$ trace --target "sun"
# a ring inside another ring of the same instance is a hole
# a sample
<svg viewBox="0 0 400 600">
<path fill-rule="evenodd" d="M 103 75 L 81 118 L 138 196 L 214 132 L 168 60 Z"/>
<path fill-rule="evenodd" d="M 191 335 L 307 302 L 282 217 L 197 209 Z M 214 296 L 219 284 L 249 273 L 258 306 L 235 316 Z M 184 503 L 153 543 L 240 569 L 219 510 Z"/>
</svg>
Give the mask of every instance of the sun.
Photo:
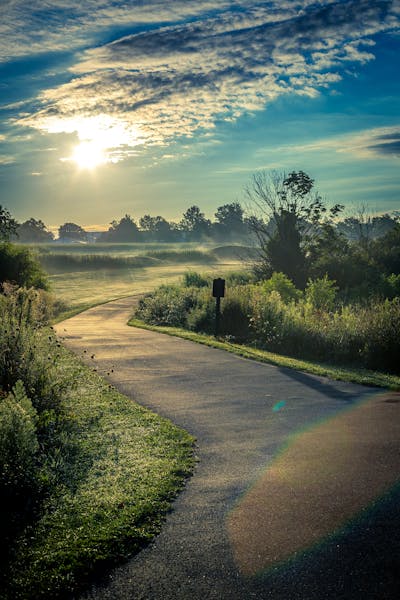
<svg viewBox="0 0 400 600">
<path fill-rule="evenodd" d="M 101 165 L 108 162 L 108 158 L 101 147 L 93 141 L 85 141 L 76 146 L 70 159 L 71 161 L 75 162 L 80 169 L 92 170 Z"/>
</svg>

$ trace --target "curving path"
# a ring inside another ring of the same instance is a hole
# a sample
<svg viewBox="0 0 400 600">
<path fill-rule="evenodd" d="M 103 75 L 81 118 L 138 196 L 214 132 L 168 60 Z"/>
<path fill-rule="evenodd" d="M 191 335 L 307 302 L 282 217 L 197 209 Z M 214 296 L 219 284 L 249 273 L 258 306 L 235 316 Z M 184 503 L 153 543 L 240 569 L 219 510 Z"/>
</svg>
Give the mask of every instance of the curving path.
<svg viewBox="0 0 400 600">
<path fill-rule="evenodd" d="M 134 296 L 98 306 L 59 324 L 56 329 L 70 348 L 96 367 L 124 394 L 182 426 L 197 437 L 199 464 L 168 517 L 161 533 L 148 547 L 85 594 L 84 599 L 185 600 L 241 600 L 258 599 L 287 600 L 390 600 L 399 597 L 400 517 L 399 511 L 400 451 L 400 395 L 329 380 L 290 370 L 261 364 L 191 342 L 126 326 L 134 301 Z"/>
</svg>

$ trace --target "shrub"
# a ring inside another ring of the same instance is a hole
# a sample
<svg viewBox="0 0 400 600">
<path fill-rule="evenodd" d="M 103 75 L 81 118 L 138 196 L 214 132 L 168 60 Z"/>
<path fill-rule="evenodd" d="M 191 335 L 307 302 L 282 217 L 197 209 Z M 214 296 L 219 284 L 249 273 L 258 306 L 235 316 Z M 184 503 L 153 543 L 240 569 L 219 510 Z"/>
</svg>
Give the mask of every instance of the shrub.
<svg viewBox="0 0 400 600">
<path fill-rule="evenodd" d="M 46 296 L 34 290 L 16 289 L 8 286 L 6 295 L 0 296 L 0 388 L 9 393 L 19 379 L 23 382 L 27 393 L 39 414 L 47 410 L 53 410 L 59 412 L 64 391 L 68 385 L 66 376 L 57 369 L 60 344 L 51 330 L 43 326 L 47 323 L 49 309 L 46 302 Z"/>
<path fill-rule="evenodd" d="M 329 311 L 333 310 L 338 289 L 335 284 L 336 282 L 328 279 L 327 274 L 324 277 L 313 280 L 310 279 L 307 284 L 305 292 L 306 301 L 313 309 L 321 311 Z"/>
<path fill-rule="evenodd" d="M 7 281 L 23 287 L 33 287 L 47 289 L 48 285 L 46 275 L 32 251 L 27 248 L 6 242 L 0 244 L 0 283 Z"/>
<path fill-rule="evenodd" d="M 188 288 L 189 287 L 193 287 L 200 288 L 209 286 L 211 281 L 209 277 L 204 276 L 197 272 L 189 271 L 184 274 L 183 279 L 183 283 L 184 287 Z"/>
<path fill-rule="evenodd" d="M 3 538 L 7 539 L 14 535 L 16 530 L 21 527 L 37 493 L 38 481 L 36 469 L 37 457 L 39 446 L 36 428 L 37 414 L 31 402 L 27 396 L 22 382 L 18 380 L 10 393 L 4 398 L 0 400 L 0 494 L 2 501 L 0 524 Z"/>
<path fill-rule="evenodd" d="M 282 300 L 287 303 L 293 300 L 298 300 L 302 295 L 301 291 L 296 288 L 294 284 L 284 273 L 278 272 L 274 272 L 270 278 L 262 283 L 261 287 L 266 294 L 269 294 L 274 291 L 278 292 Z"/>
<path fill-rule="evenodd" d="M 392 299 L 396 297 L 400 297 L 400 274 L 398 275 L 393 273 L 389 275 L 382 277 L 381 282 L 379 289 L 380 292 L 383 297 L 388 299 Z"/>
<path fill-rule="evenodd" d="M 238 286 L 235 288 L 231 288 L 222 303 L 221 319 L 220 326 L 220 334 L 228 336 L 232 336 L 239 342 L 244 342 L 249 338 L 250 332 L 250 288 L 247 286 Z"/>
<path fill-rule="evenodd" d="M 279 345 L 279 340 L 284 314 L 284 304 L 278 291 L 273 291 L 266 296 L 260 286 L 253 292 L 252 305 L 252 312 L 249 324 L 255 340 L 264 347 L 275 348 Z"/>
<path fill-rule="evenodd" d="M 196 304 L 193 288 L 184 289 L 177 286 L 161 286 L 159 289 L 140 300 L 135 315 L 138 317 L 151 324 L 184 327 L 186 323 L 187 314 Z"/>
<path fill-rule="evenodd" d="M 239 285 L 246 285 L 254 282 L 255 280 L 254 274 L 248 271 L 234 271 L 229 273 L 226 277 L 226 282 L 227 286 L 231 287 Z"/>
<path fill-rule="evenodd" d="M 214 332 L 215 324 L 215 300 L 209 297 L 207 298 L 198 298 L 197 303 L 190 311 L 187 315 L 186 320 L 186 325 L 188 329 L 196 332 L 207 333 L 209 334 Z"/>
</svg>

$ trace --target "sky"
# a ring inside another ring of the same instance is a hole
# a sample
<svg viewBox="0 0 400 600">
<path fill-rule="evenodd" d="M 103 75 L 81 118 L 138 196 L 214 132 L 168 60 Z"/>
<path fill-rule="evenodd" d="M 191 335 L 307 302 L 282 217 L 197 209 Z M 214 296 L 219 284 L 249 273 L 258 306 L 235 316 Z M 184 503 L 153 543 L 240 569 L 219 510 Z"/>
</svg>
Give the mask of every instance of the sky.
<svg viewBox="0 0 400 600">
<path fill-rule="evenodd" d="M 19 221 L 40 217 L 50 228 L 71 220 L 89 229 L 106 229 L 111 221 L 128 214 L 137 219 L 147 213 L 178 221 L 189 206 L 196 204 L 212 219 L 217 207 L 232 202 L 243 202 L 253 174 L 261 170 L 286 172 L 302 170 L 309 173 L 328 205 L 343 203 L 350 212 L 363 206 L 373 214 L 400 210 L 400 101 L 400 0 L 274 0 L 266 2 L 236 0 L 0 0 L 0 201 Z"/>
</svg>

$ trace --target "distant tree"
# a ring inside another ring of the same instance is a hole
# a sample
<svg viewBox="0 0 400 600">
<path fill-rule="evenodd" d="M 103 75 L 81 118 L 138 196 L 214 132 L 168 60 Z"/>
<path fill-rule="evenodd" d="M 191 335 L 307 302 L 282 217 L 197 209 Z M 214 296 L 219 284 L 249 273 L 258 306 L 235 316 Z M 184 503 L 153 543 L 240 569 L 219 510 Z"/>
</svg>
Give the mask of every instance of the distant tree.
<svg viewBox="0 0 400 600">
<path fill-rule="evenodd" d="M 120 219 L 120 221 L 115 220 L 111 222 L 111 226 L 107 232 L 103 234 L 99 239 L 99 241 L 116 242 L 137 242 L 140 238 L 140 233 L 138 228 L 136 224 L 130 215 L 126 214 L 125 216 Z"/>
<path fill-rule="evenodd" d="M 11 237 L 17 233 L 18 224 L 16 220 L 12 217 L 9 211 L 4 207 L 0 205 L 0 241 L 8 241 Z"/>
<path fill-rule="evenodd" d="M 155 241 L 169 241 L 173 236 L 173 227 L 165 218 L 161 216 L 157 216 L 153 217 L 149 215 L 144 215 L 139 221 L 139 223 L 141 230 L 147 233 L 148 239 Z"/>
<path fill-rule="evenodd" d="M 50 242 L 54 239 L 54 235 L 48 230 L 42 220 L 38 220 L 31 218 L 18 226 L 17 233 L 18 238 L 20 242 L 31 243 L 41 243 Z"/>
<path fill-rule="evenodd" d="M 365 245 L 369 244 L 371 240 L 384 235 L 394 228 L 398 220 L 395 214 L 391 215 L 387 213 L 382 215 L 376 215 L 374 216 L 367 211 L 366 207 L 362 206 L 355 214 L 344 219 L 337 224 L 337 229 L 349 239 L 353 241 L 358 241 Z"/>
<path fill-rule="evenodd" d="M 63 241 L 86 241 L 87 237 L 87 232 L 80 226 L 74 223 L 68 222 L 60 226 L 58 230 L 59 239 Z"/>
<path fill-rule="evenodd" d="M 240 204 L 236 202 L 236 203 L 225 204 L 217 208 L 215 215 L 216 221 L 215 226 L 216 234 L 224 237 L 235 238 L 242 235 L 246 232 L 246 226 L 243 219 L 243 209 Z"/>
<path fill-rule="evenodd" d="M 259 276 L 267 278 L 275 271 L 282 272 L 290 278 L 298 287 L 304 288 L 307 278 L 307 248 L 313 239 L 320 234 L 321 224 L 330 221 L 343 209 L 342 205 L 336 205 L 328 210 L 320 194 L 314 190 L 314 181 L 309 175 L 302 171 L 292 172 L 288 174 L 276 172 L 270 173 L 264 171 L 254 174 L 251 184 L 246 188 L 247 197 L 251 208 L 255 208 L 258 214 L 252 222 L 253 230 L 259 241 L 259 260 L 255 267 Z"/>
<path fill-rule="evenodd" d="M 181 230 L 187 233 L 190 239 L 197 240 L 207 236 L 210 234 L 211 226 L 211 221 L 205 217 L 205 216 L 198 206 L 194 205 L 186 210 L 180 223 Z"/>
</svg>

